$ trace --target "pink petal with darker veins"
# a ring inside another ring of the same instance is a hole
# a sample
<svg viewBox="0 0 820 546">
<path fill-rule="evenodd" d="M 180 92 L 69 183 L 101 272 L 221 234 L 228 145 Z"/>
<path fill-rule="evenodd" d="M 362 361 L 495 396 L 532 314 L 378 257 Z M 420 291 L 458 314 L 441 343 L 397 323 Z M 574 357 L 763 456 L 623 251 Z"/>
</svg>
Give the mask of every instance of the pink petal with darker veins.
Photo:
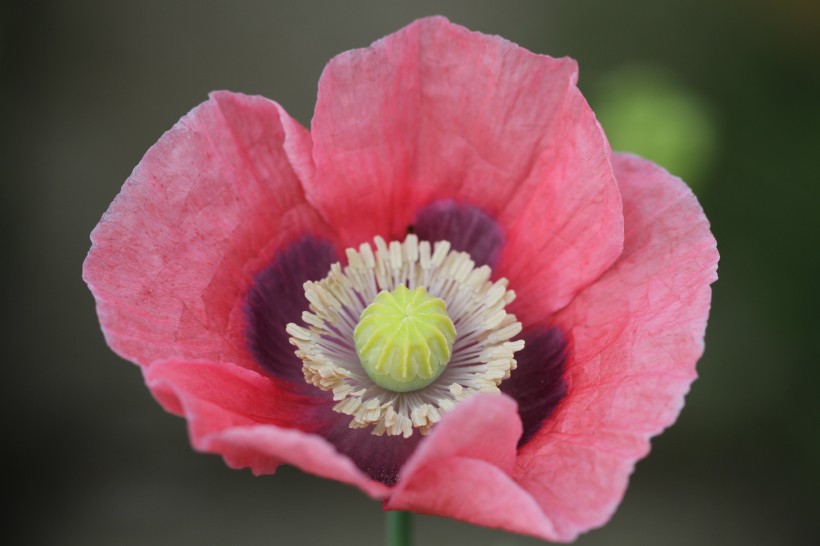
<svg viewBox="0 0 820 546">
<path fill-rule="evenodd" d="M 418 210 L 436 201 L 449 200 L 480 209 L 499 223 L 506 242 L 497 273 L 509 278 L 516 291 L 525 295 L 513 309 L 524 322 L 535 323 L 568 303 L 574 294 L 594 280 L 616 259 L 622 248 L 623 226 L 620 196 L 610 162 L 610 149 L 592 113 L 575 84 L 578 72 L 574 61 L 533 54 L 501 38 L 471 32 L 440 17 L 420 20 L 364 49 L 349 51 L 331 60 L 322 75 L 312 129 L 315 176 L 306 182 L 306 196 L 337 230 L 344 245 L 357 245 L 376 234 L 400 240 Z"/>
<path fill-rule="evenodd" d="M 165 360 L 157 362 L 144 370 L 147 385 L 165 410 L 187 419 L 192 445 L 198 450 L 222 455 L 228 465 L 235 468 L 248 467 L 256 474 L 272 474 L 280 464 L 290 464 L 307 472 L 357 486 L 371 497 L 383 497 L 387 489 L 384 485 L 371 480 L 357 468 L 350 459 L 340 454 L 323 438 L 314 433 L 332 413 L 326 402 L 290 392 L 287 384 L 238 366 L 222 363 Z"/>
<path fill-rule="evenodd" d="M 565 373 L 569 391 L 554 414 L 532 440 L 521 448 L 512 477 L 526 488 L 554 523 L 558 540 L 567 541 L 609 519 L 623 495 L 635 462 L 649 452 L 649 439 L 673 423 L 683 406 L 684 397 L 696 376 L 695 365 L 703 350 L 703 340 L 718 256 L 709 225 L 694 195 L 684 183 L 651 163 L 637 157 L 618 154 L 614 161 L 624 202 L 625 224 L 624 255 L 593 285 L 588 287 L 555 320 L 573 341 Z"/>
<path fill-rule="evenodd" d="M 275 103 L 265 98 L 219 92 L 185 116 L 148 151 L 92 234 L 93 246 L 84 264 L 83 276 L 96 298 L 99 317 L 109 345 L 122 356 L 144 366 L 156 359 L 169 358 L 227 360 L 255 367 L 244 346 L 242 298 L 256 271 L 266 264 L 281 246 L 308 233 L 332 239 L 332 234 L 313 208 L 306 202 L 295 168 L 305 172 L 310 162 L 310 135 Z"/>
<path fill-rule="evenodd" d="M 404 510 L 450 517 L 481 525 L 503 528 L 512 531 L 545 537 L 554 537 L 553 525 L 527 491 L 514 481 L 509 474 L 514 464 L 516 447 L 522 428 L 515 402 L 505 395 L 487 394 L 474 397 L 464 402 L 446 416 L 420 445 L 401 472 L 400 481 L 384 504 L 386 510 Z"/>
</svg>

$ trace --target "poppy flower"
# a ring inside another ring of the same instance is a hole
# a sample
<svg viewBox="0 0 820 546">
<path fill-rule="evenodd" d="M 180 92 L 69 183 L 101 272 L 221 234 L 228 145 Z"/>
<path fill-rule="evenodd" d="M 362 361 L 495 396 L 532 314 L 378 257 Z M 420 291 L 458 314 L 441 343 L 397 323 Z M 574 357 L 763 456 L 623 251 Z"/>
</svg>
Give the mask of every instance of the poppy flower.
<svg viewBox="0 0 820 546">
<path fill-rule="evenodd" d="M 577 87 L 576 62 L 533 54 L 499 37 L 476 34 L 438 17 L 420 20 L 364 49 L 345 52 L 331 60 L 321 76 L 310 132 L 269 99 L 219 91 L 184 117 L 148 151 L 95 229 L 83 274 L 94 296 L 105 339 L 116 353 L 141 366 L 148 388 L 164 408 L 187 419 L 193 448 L 222 456 L 229 466 L 266 474 L 285 464 L 356 486 L 389 509 L 435 514 L 563 542 L 607 521 L 621 499 L 636 461 L 649 453 L 649 439 L 671 424 L 681 409 L 701 352 L 718 256 L 703 210 L 683 182 L 640 157 L 612 153 L 604 134 Z"/>
</svg>

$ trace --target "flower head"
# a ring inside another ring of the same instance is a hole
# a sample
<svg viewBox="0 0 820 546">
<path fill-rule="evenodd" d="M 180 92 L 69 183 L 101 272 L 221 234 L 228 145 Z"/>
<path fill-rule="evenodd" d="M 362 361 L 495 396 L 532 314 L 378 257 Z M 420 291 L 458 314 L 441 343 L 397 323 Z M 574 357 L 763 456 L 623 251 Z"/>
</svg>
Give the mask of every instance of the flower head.
<svg viewBox="0 0 820 546">
<path fill-rule="evenodd" d="M 229 465 L 270 474 L 282 463 L 357 486 L 389 508 L 437 514 L 564 542 L 606 522 L 619 502 L 635 462 L 649 451 L 649 439 L 676 420 L 700 356 L 717 260 L 714 240 L 699 204 L 684 183 L 642 158 L 613 153 L 577 86 L 575 62 L 532 54 L 500 38 L 474 33 L 440 18 L 422 19 L 362 50 L 347 51 L 332 60 L 323 73 L 310 133 L 268 99 L 218 91 L 182 119 L 148 151 L 92 234 L 93 246 L 83 267 L 107 341 L 118 354 L 140 365 L 151 392 L 168 411 L 186 417 L 194 448 L 222 455 Z"/>
</svg>

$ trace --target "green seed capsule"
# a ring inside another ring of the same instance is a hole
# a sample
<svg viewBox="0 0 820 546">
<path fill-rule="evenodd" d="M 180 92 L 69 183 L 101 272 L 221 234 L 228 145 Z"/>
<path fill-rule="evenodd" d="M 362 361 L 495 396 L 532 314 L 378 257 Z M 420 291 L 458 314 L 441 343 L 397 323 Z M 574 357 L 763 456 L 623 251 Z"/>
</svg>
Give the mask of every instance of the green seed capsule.
<svg viewBox="0 0 820 546">
<path fill-rule="evenodd" d="M 422 287 L 411 290 L 402 284 L 392 292 L 382 291 L 362 313 L 354 334 L 355 347 L 362 366 L 369 377 L 379 386 L 395 392 L 407 392 L 420 389 L 432 383 L 444 370 L 451 357 L 456 331 L 443 300 L 432 296 Z"/>
</svg>

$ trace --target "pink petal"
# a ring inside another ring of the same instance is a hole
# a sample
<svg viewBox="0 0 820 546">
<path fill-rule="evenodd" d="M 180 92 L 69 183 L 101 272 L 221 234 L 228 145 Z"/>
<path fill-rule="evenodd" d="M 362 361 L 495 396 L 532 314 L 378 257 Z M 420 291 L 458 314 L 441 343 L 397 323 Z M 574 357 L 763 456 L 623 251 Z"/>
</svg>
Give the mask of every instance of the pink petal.
<svg viewBox="0 0 820 546">
<path fill-rule="evenodd" d="M 400 239 L 420 208 L 438 200 L 450 200 L 479 208 L 498 221 L 507 240 L 499 268 L 519 293 L 529 294 L 514 307 L 520 318 L 532 324 L 566 304 L 575 293 L 599 276 L 616 258 L 622 249 L 622 211 L 620 197 L 610 163 L 608 145 L 590 109 L 576 87 L 577 69 L 574 61 L 533 54 L 501 38 L 474 33 L 439 17 L 422 19 L 364 49 L 347 52 L 332 59 L 322 75 L 312 129 L 316 175 L 305 183 L 307 197 L 336 228 L 344 244 L 357 245 L 377 234 Z"/>
<path fill-rule="evenodd" d="M 554 415 L 534 438 L 521 449 L 513 477 L 532 494 L 552 520 L 560 540 L 573 540 L 579 533 L 607 522 L 622 497 L 635 462 L 649 452 L 649 439 L 673 423 L 682 407 L 683 399 L 696 375 L 695 365 L 703 350 L 703 340 L 718 256 L 708 223 L 694 195 L 683 182 L 649 162 L 633 156 L 617 155 L 614 160 L 623 198 L 626 228 L 624 254 L 600 280 L 584 291 L 557 318 L 557 323 L 569 334 L 574 343 L 567 366 L 568 393 Z"/>
<path fill-rule="evenodd" d="M 553 525 L 529 493 L 513 480 L 511 476 L 497 466 L 479 459 L 451 456 L 413 475 L 412 481 L 400 494 L 394 493 L 384 505 L 385 510 L 407 510 L 419 513 L 448 517 L 483 526 L 503 529 L 513 532 L 536 536 L 549 540 L 555 537 Z"/>
<path fill-rule="evenodd" d="M 435 465 L 440 461 L 453 456 L 460 456 L 483 460 L 498 466 L 503 470 L 511 470 L 515 459 L 515 445 L 521 435 L 522 429 L 515 402 L 509 396 L 497 394 L 475 396 L 461 403 L 442 420 L 416 450 L 402 470 L 399 483 L 399 489 L 406 487 L 413 474 L 427 465 Z"/>
<path fill-rule="evenodd" d="M 515 402 L 505 395 L 487 394 L 469 399 L 461 404 L 444 418 L 421 444 L 403 469 L 399 482 L 383 506 L 388 510 L 404 510 L 450 517 L 477 524 L 549 538 L 554 535 L 551 523 L 528 493 L 509 477 L 515 457 L 515 449 L 522 430 Z"/>
<path fill-rule="evenodd" d="M 83 275 L 96 298 L 100 320 L 109 345 L 119 354 L 144 366 L 159 358 L 227 360 L 253 367 L 244 345 L 241 299 L 255 272 L 270 261 L 278 247 L 310 233 L 332 239 L 328 228 L 305 199 L 295 168 L 311 163 L 308 133 L 271 100 L 219 91 L 183 118 L 148 151 L 92 234 L 93 246 L 85 262 Z"/>
<path fill-rule="evenodd" d="M 290 464 L 310 473 L 355 485 L 373 497 L 382 496 L 388 488 L 367 478 L 350 459 L 340 454 L 323 438 L 313 432 L 325 426 L 324 420 L 332 413 L 328 405 L 313 398 L 288 392 L 286 384 L 238 366 L 222 363 L 165 360 L 157 362 L 144 370 L 147 385 L 166 410 L 187 419 L 192 445 L 198 450 L 222 455 L 232 468 L 248 467 L 256 474 L 271 474 L 281 464 Z"/>
<path fill-rule="evenodd" d="M 272 473 L 277 464 L 289 464 L 298 468 L 305 472 L 355 486 L 373 498 L 383 498 L 388 492 L 388 487 L 370 479 L 348 458 L 340 454 L 322 437 L 268 425 L 232 428 L 203 439 L 203 451 L 221 454 L 231 468 L 250 468 L 256 475 Z"/>
<path fill-rule="evenodd" d="M 317 411 L 325 406 L 326 402 L 290 391 L 287 384 L 257 372 L 233 364 L 202 361 L 160 360 L 144 370 L 145 381 L 154 396 L 167 411 L 187 418 L 192 440 L 195 445 L 204 437 L 230 427 L 263 424 L 269 424 L 311 431 L 320 427 L 321 423 L 317 416 Z"/>
</svg>

